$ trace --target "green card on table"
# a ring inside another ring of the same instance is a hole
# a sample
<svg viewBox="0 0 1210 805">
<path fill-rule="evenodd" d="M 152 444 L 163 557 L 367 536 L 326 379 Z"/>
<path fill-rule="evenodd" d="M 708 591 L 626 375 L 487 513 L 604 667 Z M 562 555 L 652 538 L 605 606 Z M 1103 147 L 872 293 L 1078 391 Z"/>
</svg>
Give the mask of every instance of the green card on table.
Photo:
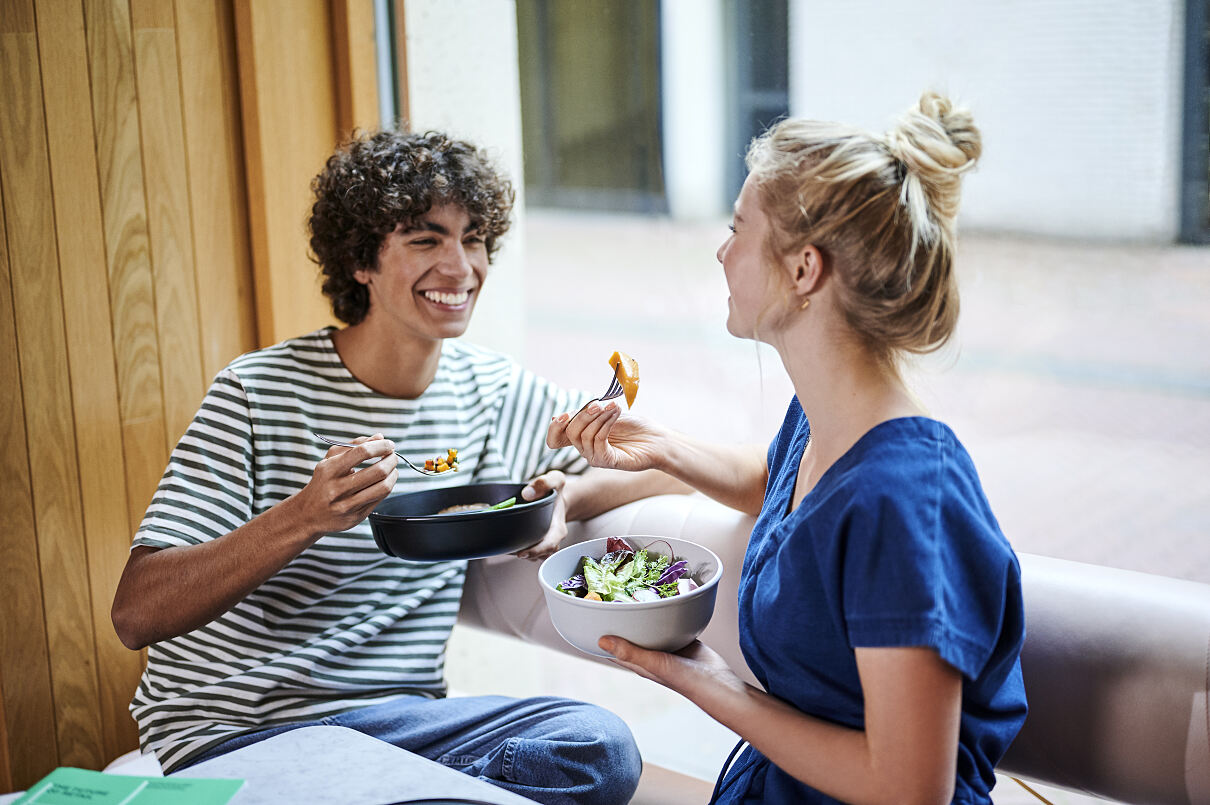
<svg viewBox="0 0 1210 805">
<path fill-rule="evenodd" d="M 244 780 L 224 779 L 126 776 L 61 766 L 33 785 L 14 805 L 29 803 L 44 805 L 222 805 L 229 802 L 243 784 Z"/>
</svg>

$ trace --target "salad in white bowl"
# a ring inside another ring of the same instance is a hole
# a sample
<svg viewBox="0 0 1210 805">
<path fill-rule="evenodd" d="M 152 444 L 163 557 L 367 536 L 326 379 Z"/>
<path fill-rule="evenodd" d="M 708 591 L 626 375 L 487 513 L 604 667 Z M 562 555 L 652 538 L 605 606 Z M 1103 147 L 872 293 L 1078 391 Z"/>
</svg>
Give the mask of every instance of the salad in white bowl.
<svg viewBox="0 0 1210 805">
<path fill-rule="evenodd" d="M 607 537 L 567 546 L 546 559 L 539 568 L 539 578 L 553 624 L 562 637 L 581 651 L 603 657 L 611 656 L 596 644 L 603 635 L 616 635 L 645 648 L 676 652 L 693 641 L 708 624 L 713 613 L 718 581 L 724 571 L 720 560 L 711 550 L 690 541 L 668 537 L 633 535 L 627 538 Z"/>
<path fill-rule="evenodd" d="M 587 600 L 629 603 L 649 602 L 690 592 L 700 586 L 689 574 L 688 562 L 684 559 L 673 560 L 671 545 L 666 542 L 668 553 L 653 552 L 647 548 L 634 548 L 622 537 L 607 537 L 605 554 L 596 559 L 586 555 L 581 558 L 580 572 L 555 585 L 558 591 Z"/>
</svg>

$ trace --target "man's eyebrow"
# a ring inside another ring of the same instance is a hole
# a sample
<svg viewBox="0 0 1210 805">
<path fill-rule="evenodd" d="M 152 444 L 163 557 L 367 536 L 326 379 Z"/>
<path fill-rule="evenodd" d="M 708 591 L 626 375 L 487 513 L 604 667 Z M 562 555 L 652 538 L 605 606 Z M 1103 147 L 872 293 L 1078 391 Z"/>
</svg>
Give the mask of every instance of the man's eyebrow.
<svg viewBox="0 0 1210 805">
<path fill-rule="evenodd" d="M 404 230 L 402 234 L 409 234 L 414 232 L 423 231 L 433 232 L 444 235 L 449 235 L 448 230 L 442 225 L 431 221 L 421 220 L 413 223 Z"/>
<path fill-rule="evenodd" d="M 449 230 L 441 224 L 434 222 L 425 220 L 421 220 L 413 223 L 412 225 L 403 230 L 402 234 L 409 234 L 414 232 L 423 231 L 433 232 L 438 234 L 445 235 L 449 235 Z M 481 230 L 481 222 L 472 221 L 464 228 L 463 235 Z"/>
<path fill-rule="evenodd" d="M 451 233 L 441 225 L 427 220 L 418 220 L 406 228 L 402 233 L 407 236 L 411 232 L 437 232 L 438 235 L 448 235 Z"/>
</svg>

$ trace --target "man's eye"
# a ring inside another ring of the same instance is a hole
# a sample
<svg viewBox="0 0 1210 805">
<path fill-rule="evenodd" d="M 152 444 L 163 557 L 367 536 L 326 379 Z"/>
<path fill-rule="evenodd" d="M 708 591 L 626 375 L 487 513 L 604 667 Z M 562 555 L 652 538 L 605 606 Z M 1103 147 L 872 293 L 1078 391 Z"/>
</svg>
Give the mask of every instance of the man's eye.
<svg viewBox="0 0 1210 805">
<path fill-rule="evenodd" d="M 411 245 L 420 246 L 430 246 L 436 244 L 436 240 L 432 238 L 420 238 L 410 241 Z"/>
<path fill-rule="evenodd" d="M 469 235 L 464 240 L 465 243 L 474 244 L 481 244 L 485 243 L 485 238 L 481 235 Z"/>
</svg>

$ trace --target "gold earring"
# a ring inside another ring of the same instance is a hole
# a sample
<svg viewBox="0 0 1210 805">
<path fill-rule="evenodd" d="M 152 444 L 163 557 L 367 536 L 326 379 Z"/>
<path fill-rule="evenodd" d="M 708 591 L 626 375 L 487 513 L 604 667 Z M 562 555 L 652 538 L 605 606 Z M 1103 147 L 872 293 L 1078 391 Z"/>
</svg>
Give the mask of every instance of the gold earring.
<svg viewBox="0 0 1210 805">
<path fill-rule="evenodd" d="M 800 310 L 805 310 L 809 306 L 810 302 L 810 298 L 806 297 L 800 306 Z"/>
</svg>

